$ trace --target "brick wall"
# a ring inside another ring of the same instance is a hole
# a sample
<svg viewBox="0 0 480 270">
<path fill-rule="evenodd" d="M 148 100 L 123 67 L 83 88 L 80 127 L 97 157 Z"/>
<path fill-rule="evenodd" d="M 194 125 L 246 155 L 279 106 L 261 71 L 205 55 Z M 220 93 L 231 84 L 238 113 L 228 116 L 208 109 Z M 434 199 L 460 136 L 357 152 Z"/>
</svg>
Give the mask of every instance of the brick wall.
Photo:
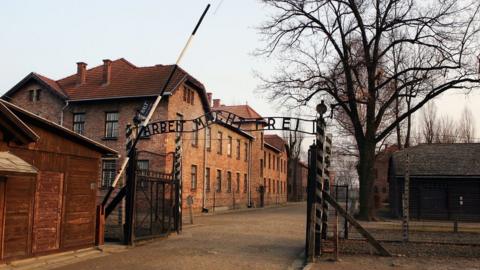
<svg viewBox="0 0 480 270">
<path fill-rule="evenodd" d="M 248 132 L 254 139 L 220 125 L 211 125 L 211 151 L 206 151 L 206 129 L 200 131 L 198 135 L 198 143 L 193 145 L 194 133 L 182 133 L 182 140 L 183 155 L 182 162 L 183 187 L 182 198 L 184 209 L 187 209 L 186 198 L 191 195 L 194 201 L 193 208 L 196 213 L 200 212 L 204 207 L 210 210 L 218 209 L 244 208 L 248 205 L 248 192 L 245 192 L 245 178 L 249 184 L 246 190 L 250 190 L 252 205 L 260 206 L 260 186 L 264 186 L 264 179 L 271 179 L 271 183 L 267 184 L 264 196 L 265 205 L 282 203 L 286 202 L 287 192 L 287 175 L 285 165 L 287 157 L 285 152 L 275 152 L 264 147 L 263 131 Z M 68 107 L 64 108 L 66 103 L 47 90 L 42 90 L 40 100 L 35 102 L 29 101 L 29 90 L 41 87 L 35 84 L 29 84 L 15 93 L 10 101 L 59 124 L 63 108 L 63 125 L 68 128 L 73 129 L 73 113 L 85 113 L 85 130 L 84 135 L 118 151 L 121 156 L 117 163 L 118 170 L 125 157 L 125 126 L 131 122 L 136 112 L 143 104 L 144 98 L 95 101 L 69 102 Z M 173 159 L 171 155 L 166 155 L 174 152 L 176 135 L 172 133 L 152 136 L 141 140 L 137 146 L 140 160 L 149 160 L 149 170 L 171 172 Z M 186 120 L 195 118 L 205 113 L 198 92 L 194 91 L 193 103 L 184 99 L 184 91 L 191 88 L 183 83 L 171 96 L 163 98 L 159 106 L 152 117 L 152 121 L 171 119 L 177 119 L 179 114 Z M 107 112 L 118 112 L 118 138 L 105 138 L 105 117 Z M 123 221 L 123 203 L 115 212 L 114 217 L 108 219 L 120 228 Z M 276 164 L 268 169 L 267 163 L 261 168 L 264 152 L 271 154 L 271 159 L 283 163 L 280 167 Z M 197 166 L 196 187 L 192 187 L 192 166 Z M 221 188 L 217 193 L 216 187 L 217 169 L 221 172 Z M 219 142 L 217 138 L 218 131 L 222 133 L 222 154 L 217 153 Z M 205 184 L 205 176 L 206 168 L 210 168 L 210 189 Z M 98 204 L 104 196 L 106 190 L 99 187 L 98 196 Z M 228 143 L 230 136 L 232 141 L 231 157 L 227 153 Z M 231 172 L 231 191 L 228 191 L 228 176 Z M 237 142 L 240 142 L 240 156 L 237 160 Z M 240 190 L 237 191 L 237 175 L 240 176 Z M 246 144 L 251 150 L 245 159 L 245 152 Z M 118 186 L 124 185 L 122 179 Z M 101 178 L 97 184 L 101 187 Z M 141 151 L 148 151 L 152 153 L 146 153 Z M 264 174 L 260 176 L 262 169 Z"/>
<path fill-rule="evenodd" d="M 38 83 L 30 82 L 21 89 L 14 93 L 10 100 L 7 100 L 40 116 L 58 124 L 60 123 L 62 109 L 65 105 L 65 102 L 60 98 L 49 91 L 43 89 Z M 30 101 L 30 90 L 36 90 L 38 89 L 42 89 L 40 93 L 40 100 L 36 101 Z"/>
</svg>

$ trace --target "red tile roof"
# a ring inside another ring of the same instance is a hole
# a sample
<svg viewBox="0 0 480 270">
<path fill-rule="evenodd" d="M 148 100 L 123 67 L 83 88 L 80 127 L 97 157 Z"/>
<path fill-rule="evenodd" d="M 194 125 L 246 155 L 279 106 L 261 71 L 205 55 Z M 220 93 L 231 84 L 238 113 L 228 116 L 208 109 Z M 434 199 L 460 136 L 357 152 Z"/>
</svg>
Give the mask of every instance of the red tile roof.
<svg viewBox="0 0 480 270">
<path fill-rule="evenodd" d="M 36 76 L 42 81 L 46 84 L 59 95 L 65 98 L 67 97 L 66 93 L 63 91 L 56 81 L 53 80 L 37 73 L 32 73 Z"/>
<path fill-rule="evenodd" d="M 286 142 L 279 136 L 275 134 L 265 134 L 264 138 L 265 142 L 273 146 L 281 151 L 285 151 L 286 150 L 285 145 Z"/>
<path fill-rule="evenodd" d="M 145 67 L 138 67 L 132 64 L 123 58 L 111 62 L 111 79 L 108 85 L 103 84 L 103 64 L 93 68 L 86 70 L 86 83 L 77 86 L 77 73 L 56 81 L 35 73 L 30 74 L 3 96 L 8 97 L 16 91 L 22 85 L 33 77 L 50 88 L 55 93 L 66 99 L 73 101 L 100 99 L 107 99 L 129 97 L 136 97 L 153 96 L 158 95 L 166 82 L 170 73 L 175 65 L 160 65 Z M 184 70 L 178 67 L 166 91 L 170 92 L 175 89 L 181 83 L 185 81 L 201 91 L 201 95 L 207 108 L 208 102 L 206 96 L 205 89 L 203 85 Z"/>
<path fill-rule="evenodd" d="M 227 106 L 223 105 L 221 106 L 212 108 L 212 110 L 221 110 L 230 112 L 234 114 L 243 118 L 261 118 L 263 117 L 259 114 L 252 108 L 248 105 L 237 105 Z"/>
</svg>

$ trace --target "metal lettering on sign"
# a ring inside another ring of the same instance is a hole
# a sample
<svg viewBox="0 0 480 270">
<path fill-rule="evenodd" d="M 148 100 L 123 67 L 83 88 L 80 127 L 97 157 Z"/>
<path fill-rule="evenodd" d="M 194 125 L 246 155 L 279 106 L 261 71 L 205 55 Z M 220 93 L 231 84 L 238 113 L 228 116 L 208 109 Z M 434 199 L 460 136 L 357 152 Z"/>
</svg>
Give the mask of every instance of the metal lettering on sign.
<svg viewBox="0 0 480 270">
<path fill-rule="evenodd" d="M 166 120 L 151 122 L 145 128 L 142 136 L 148 136 L 166 133 L 175 133 L 196 132 L 209 126 L 215 123 L 225 124 L 243 131 L 274 130 L 281 130 L 292 131 L 310 134 L 316 134 L 316 120 L 312 120 L 289 117 L 276 117 L 254 118 L 244 118 L 232 113 L 224 111 L 214 111 L 194 119 L 188 120 Z M 253 128 L 252 127 L 251 123 L 254 123 Z"/>
</svg>

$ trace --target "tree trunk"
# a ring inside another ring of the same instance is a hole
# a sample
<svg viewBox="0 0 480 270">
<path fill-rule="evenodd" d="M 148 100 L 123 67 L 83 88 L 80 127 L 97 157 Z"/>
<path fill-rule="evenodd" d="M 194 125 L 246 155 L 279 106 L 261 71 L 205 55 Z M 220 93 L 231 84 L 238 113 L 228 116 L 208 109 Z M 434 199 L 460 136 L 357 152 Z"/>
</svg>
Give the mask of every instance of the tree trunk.
<svg viewBox="0 0 480 270">
<path fill-rule="evenodd" d="M 358 171 L 360 187 L 359 197 L 360 206 L 359 219 L 369 221 L 373 219 L 375 214 L 374 211 L 373 191 L 374 187 L 374 173 L 375 151 L 375 143 L 373 142 L 364 141 L 363 143 L 359 144 L 359 163 L 357 169 Z"/>
</svg>

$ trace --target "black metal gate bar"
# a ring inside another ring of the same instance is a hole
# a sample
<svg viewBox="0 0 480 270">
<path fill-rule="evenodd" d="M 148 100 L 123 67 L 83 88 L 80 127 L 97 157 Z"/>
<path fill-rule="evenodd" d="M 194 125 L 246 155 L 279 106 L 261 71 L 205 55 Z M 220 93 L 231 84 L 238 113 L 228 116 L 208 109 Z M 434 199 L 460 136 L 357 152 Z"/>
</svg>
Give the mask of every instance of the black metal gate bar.
<svg viewBox="0 0 480 270">
<path fill-rule="evenodd" d="M 177 190 L 177 185 L 173 179 L 173 174 L 169 174 L 160 172 L 143 170 L 145 171 L 136 171 L 137 183 L 136 189 L 135 214 L 135 239 L 139 240 L 169 235 L 171 230 L 175 230 L 176 226 L 172 221 L 172 216 L 176 215 L 175 210 L 178 209 L 175 205 L 175 190 Z"/>
</svg>

